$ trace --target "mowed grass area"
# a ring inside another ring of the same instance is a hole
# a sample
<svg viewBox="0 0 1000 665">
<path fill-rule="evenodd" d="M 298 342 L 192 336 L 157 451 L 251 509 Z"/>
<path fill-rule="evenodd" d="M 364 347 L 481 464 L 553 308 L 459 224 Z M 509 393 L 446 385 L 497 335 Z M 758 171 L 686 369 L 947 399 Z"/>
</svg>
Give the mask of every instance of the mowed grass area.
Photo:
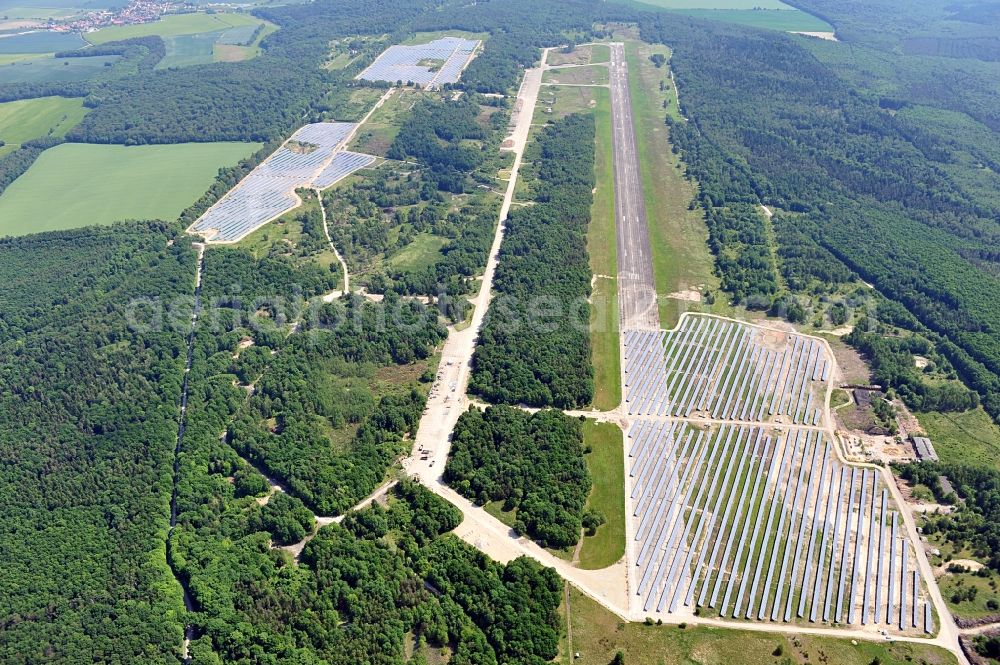
<svg viewBox="0 0 1000 665">
<path fill-rule="evenodd" d="M 83 119 L 87 112 L 84 108 L 82 98 L 46 97 L 34 99 L 0 103 L 0 140 L 6 144 L 0 148 L 0 155 L 13 150 L 26 141 L 47 136 L 60 138 Z"/>
<path fill-rule="evenodd" d="M 921 413 L 917 414 L 921 426 L 925 429 L 935 448 L 942 462 L 986 466 L 1000 471 L 1000 429 L 980 406 L 979 408 L 962 413 Z"/>
<path fill-rule="evenodd" d="M 570 52 L 560 48 L 549 51 L 547 59 L 547 64 L 554 67 L 564 65 L 595 64 L 607 63 L 610 59 L 610 47 L 605 44 L 586 44 L 575 46 Z"/>
<path fill-rule="evenodd" d="M 594 536 L 584 536 L 579 555 L 578 567 L 586 569 L 601 569 L 612 565 L 624 556 L 625 548 L 624 454 L 623 435 L 621 429 L 613 423 L 603 423 L 587 420 L 583 427 L 585 445 L 592 451 L 584 456 L 594 485 L 587 500 L 587 506 L 596 510 L 604 515 L 606 522 L 598 528 Z"/>
<path fill-rule="evenodd" d="M 201 33 L 214 32 L 240 26 L 261 24 L 262 21 L 248 14 L 226 13 L 211 14 L 200 12 L 194 13 L 168 15 L 157 21 L 144 24 L 106 27 L 87 35 L 87 40 L 94 44 L 100 45 L 111 41 L 156 35 L 166 38 Z"/>
<path fill-rule="evenodd" d="M 0 236 L 24 234 L 81 227 L 94 224 L 106 224 L 125 219 L 174 219 L 209 188 L 220 167 L 231 165 L 259 149 L 260 143 L 190 143 L 184 144 L 125 147 L 112 145 L 62 144 L 44 152 L 26 173 L 12 183 L 0 197 Z"/>
<path fill-rule="evenodd" d="M 803 665 L 809 663 L 827 663 L 831 665 L 869 665 L 877 660 L 882 665 L 909 665 L 913 663 L 932 665 L 952 665 L 958 662 L 952 654 L 936 646 L 897 642 L 891 643 L 856 640 L 856 646 L 851 640 L 807 635 L 790 635 L 708 627 L 648 626 L 641 623 L 627 623 L 575 589 L 570 589 L 568 609 L 564 601 L 561 613 L 571 622 L 572 644 L 568 643 L 565 633 L 561 645 L 559 662 L 563 665 L 608 665 L 620 649 L 627 665 L 697 664 L 702 665 Z"/>
<path fill-rule="evenodd" d="M 557 69 L 550 69 L 545 71 L 543 75 L 543 83 L 553 83 L 573 85 L 609 85 L 609 75 L 608 68 L 603 65 L 584 65 Z"/>
<path fill-rule="evenodd" d="M 657 68 L 649 59 L 654 52 L 669 56 L 669 50 L 663 46 L 652 46 L 638 41 L 627 41 L 626 47 L 633 115 L 636 129 L 657 292 L 660 297 L 661 327 L 672 328 L 684 311 L 712 311 L 716 313 L 727 313 L 723 298 L 717 298 L 717 306 L 711 307 L 669 296 L 682 291 L 718 290 L 719 280 L 713 273 L 714 260 L 707 246 L 708 233 L 702 211 L 687 209 L 696 192 L 695 184 L 685 180 L 679 158 L 672 153 L 665 118 L 664 100 L 673 97 L 669 70 L 665 67 Z"/>
<path fill-rule="evenodd" d="M 601 410 L 613 410 L 621 400 L 621 367 L 620 360 L 616 239 L 615 224 L 615 205 L 610 100 L 610 90 L 596 88 L 593 92 L 596 103 L 595 109 L 596 139 L 595 168 L 596 186 L 587 241 L 591 270 L 595 277 L 592 295 L 591 332 L 590 336 L 592 363 L 594 367 L 595 390 L 593 406 Z"/>
</svg>

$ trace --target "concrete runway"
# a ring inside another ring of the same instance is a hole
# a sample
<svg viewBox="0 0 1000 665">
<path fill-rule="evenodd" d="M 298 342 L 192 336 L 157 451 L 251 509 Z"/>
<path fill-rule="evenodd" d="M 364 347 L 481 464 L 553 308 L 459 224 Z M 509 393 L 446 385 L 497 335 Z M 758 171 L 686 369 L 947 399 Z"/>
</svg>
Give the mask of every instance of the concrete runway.
<svg viewBox="0 0 1000 665">
<path fill-rule="evenodd" d="M 639 329 L 656 330 L 660 327 L 641 171 L 629 89 L 627 65 L 625 59 L 624 44 L 611 44 L 610 82 L 613 132 L 614 170 L 619 296 L 621 329 Z"/>
</svg>

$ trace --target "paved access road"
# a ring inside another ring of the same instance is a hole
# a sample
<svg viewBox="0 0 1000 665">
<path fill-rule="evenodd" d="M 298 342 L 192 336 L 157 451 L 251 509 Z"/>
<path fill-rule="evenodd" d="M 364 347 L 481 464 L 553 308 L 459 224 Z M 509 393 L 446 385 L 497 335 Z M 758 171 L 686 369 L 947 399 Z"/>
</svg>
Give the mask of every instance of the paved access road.
<svg viewBox="0 0 1000 665">
<path fill-rule="evenodd" d="M 624 44 L 611 44 L 610 81 L 613 134 L 615 198 L 618 264 L 619 302 L 622 329 L 659 329 L 658 310 L 641 170 L 630 95 Z"/>
</svg>

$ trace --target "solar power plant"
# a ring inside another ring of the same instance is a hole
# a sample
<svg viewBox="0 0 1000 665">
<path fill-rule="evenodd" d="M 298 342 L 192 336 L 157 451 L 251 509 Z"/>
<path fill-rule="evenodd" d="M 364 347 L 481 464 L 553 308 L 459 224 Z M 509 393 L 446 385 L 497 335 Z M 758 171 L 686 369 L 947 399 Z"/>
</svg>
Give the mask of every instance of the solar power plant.
<svg viewBox="0 0 1000 665">
<path fill-rule="evenodd" d="M 375 158 L 368 155 L 339 150 L 355 127 L 353 123 L 315 123 L 304 126 L 216 203 L 190 227 L 188 231 L 203 234 L 209 242 L 235 242 L 272 220 L 298 206 L 300 202 L 293 190 L 302 187 L 325 189 L 357 170 L 371 164 Z"/>
<path fill-rule="evenodd" d="M 376 159 L 370 155 L 345 151 L 336 152 L 332 160 L 314 180 L 312 186 L 318 189 L 326 189 L 350 174 L 373 163 Z"/>
<path fill-rule="evenodd" d="M 634 420 L 628 434 L 627 508 L 629 517 L 630 585 L 633 609 L 650 616 L 693 612 L 696 606 L 727 619 L 857 625 L 910 634 L 933 631 L 933 612 L 919 578 L 914 551 L 879 471 L 841 464 L 830 441 L 818 429 L 799 427 L 787 431 L 751 423 L 708 426 L 681 420 L 660 418 Z"/>
<path fill-rule="evenodd" d="M 641 330 L 627 331 L 623 334 L 625 406 L 630 416 L 702 417 L 723 420 L 819 425 L 823 419 L 826 384 L 832 364 L 826 347 L 820 340 L 800 335 L 767 330 L 733 321 L 696 315 L 685 317 L 679 327 L 672 331 Z"/>
<path fill-rule="evenodd" d="M 481 41 L 451 37 L 444 37 L 422 45 L 395 45 L 388 48 L 367 68 L 357 77 L 362 80 L 412 83 L 425 88 L 431 88 L 444 84 L 457 82 L 466 64 L 470 61 Z M 424 63 L 430 60 L 444 62 L 436 71 Z"/>
</svg>

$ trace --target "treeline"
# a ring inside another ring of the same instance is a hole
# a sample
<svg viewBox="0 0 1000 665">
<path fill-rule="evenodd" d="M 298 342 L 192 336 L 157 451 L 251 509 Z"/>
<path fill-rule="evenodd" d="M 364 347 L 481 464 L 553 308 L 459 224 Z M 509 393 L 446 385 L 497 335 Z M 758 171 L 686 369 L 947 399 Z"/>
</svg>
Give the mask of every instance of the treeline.
<svg viewBox="0 0 1000 665">
<path fill-rule="evenodd" d="M 630 8 L 614 4 L 595 3 L 588 0 L 564 0 L 526 5 L 524 0 L 492 0 L 484 3 L 456 4 L 448 11 L 424 14 L 414 21 L 413 29 L 427 31 L 451 29 L 491 33 L 482 52 L 470 63 L 456 87 L 482 93 L 510 94 L 518 87 L 524 69 L 537 62 L 540 48 L 556 46 L 567 42 L 567 34 L 580 43 L 607 36 L 594 27 L 599 24 L 635 20 L 635 12 Z M 460 5 L 462 11 L 454 11 Z"/>
<path fill-rule="evenodd" d="M 403 160 L 411 156 L 430 166 L 440 190 L 461 194 L 467 190 L 471 181 L 470 174 L 480 167 L 486 156 L 481 147 L 468 145 L 462 141 L 483 141 L 487 136 L 487 129 L 476 122 L 481 108 L 473 96 L 465 96 L 457 100 L 447 100 L 443 101 L 424 99 L 417 103 L 389 148 L 387 155 L 390 159 Z"/>
<path fill-rule="evenodd" d="M 722 288 L 730 293 L 735 302 L 758 308 L 767 308 L 778 291 L 777 274 L 763 213 L 759 208 L 759 199 L 753 189 L 752 177 L 745 165 L 727 158 L 724 150 L 703 134 L 696 122 L 679 122 L 667 115 L 666 120 L 675 152 L 679 152 L 685 161 L 688 176 L 699 182 L 698 202 L 704 211 L 709 233 L 709 247 L 714 256 Z"/>
<path fill-rule="evenodd" d="M 861 327 L 856 327 L 843 339 L 863 353 L 871 368 L 873 381 L 882 387 L 894 389 L 909 407 L 918 411 L 937 411 L 942 412 L 965 411 L 979 406 L 980 401 L 977 393 L 966 388 L 957 381 L 928 381 L 914 363 L 914 355 L 934 356 L 934 347 L 929 341 L 919 336 L 887 337 L 881 332 L 863 332 Z M 939 358 L 939 362 L 946 362 L 944 358 Z"/>
<path fill-rule="evenodd" d="M 26 172 L 44 150 L 59 144 L 62 140 L 47 138 L 40 138 L 23 143 L 15 150 L 0 158 L 0 195 L 16 179 Z"/>
<path fill-rule="evenodd" d="M 376 504 L 322 529 L 303 549 L 299 566 L 287 552 L 269 548 L 273 538 L 254 524 L 255 502 L 250 498 L 237 498 L 223 476 L 227 469 L 210 466 L 193 466 L 188 480 L 207 492 L 210 478 L 220 493 L 201 495 L 202 507 L 197 521 L 185 521 L 197 513 L 182 513 L 179 555 L 199 610 L 193 617 L 198 632 L 191 646 L 192 663 L 245 662 L 325 662 L 334 665 L 401 665 L 435 660 L 442 651 L 450 652 L 450 662 L 491 665 L 502 663 L 543 663 L 556 656 L 560 621 L 557 611 L 562 595 L 562 583 L 555 572 L 523 558 L 502 566 L 447 533 L 461 522 L 461 513 L 418 484 L 404 480 L 389 493 L 386 507 Z M 413 659 L 404 656 L 412 643 Z"/>
<path fill-rule="evenodd" d="M 222 63 L 156 71 L 146 75 L 108 82 L 86 98 L 85 105 L 93 110 L 67 136 L 68 140 L 92 143 L 138 144 L 222 141 L 249 141 L 268 142 L 282 137 L 301 122 L 310 109 L 310 104 L 322 94 L 325 78 L 319 71 L 280 59 L 264 56 L 239 63 Z"/>
<path fill-rule="evenodd" d="M 771 218 L 777 241 L 778 266 L 788 288 L 797 293 L 832 293 L 842 286 L 856 281 L 857 277 L 844 263 L 816 241 L 815 229 L 810 227 L 800 216 L 794 214 L 778 213 Z"/>
<path fill-rule="evenodd" d="M 924 535 L 939 533 L 962 549 L 969 547 L 977 558 L 987 561 L 990 568 L 1000 571 L 1000 472 L 991 468 L 944 464 L 932 462 L 922 462 L 900 466 L 897 470 L 901 477 L 914 484 L 923 484 L 932 491 L 939 502 L 953 505 L 953 510 L 948 514 L 928 516 L 922 528 Z M 955 494 L 945 493 L 940 481 L 941 476 L 946 476 L 954 488 Z"/>
<path fill-rule="evenodd" d="M 510 211 L 494 283 L 497 294 L 489 310 L 474 357 L 470 389 L 493 402 L 569 408 L 581 407 L 593 400 L 594 384 L 590 355 L 589 320 L 590 270 L 586 242 L 594 182 L 594 146 L 595 126 L 592 114 L 568 116 L 543 128 L 537 135 L 536 173 L 531 193 L 537 204 Z"/>
<path fill-rule="evenodd" d="M 580 538 L 585 503 L 591 488 L 591 479 L 584 458 L 582 427 L 580 421 L 553 410 L 544 410 L 531 414 L 515 407 L 495 406 L 482 411 L 473 407 L 461 415 L 453 431 L 451 452 L 444 473 L 445 481 L 463 495 L 481 505 L 491 501 L 503 501 L 503 511 L 516 510 L 515 530 L 529 536 L 545 547 L 565 548 L 575 545 Z"/>
<path fill-rule="evenodd" d="M 129 223 L 0 240 L 0 426 L 0 602 L 0 660 L 6 663 L 73 662 L 83 655 L 103 662 L 180 663 L 182 598 L 164 560 L 164 535 L 169 515 L 170 483 L 183 362 L 184 336 L 166 327 L 137 331 L 130 326 L 130 311 L 137 300 L 178 298 L 192 291 L 195 253 L 164 224 Z"/>
<path fill-rule="evenodd" d="M 798 214 L 797 223 L 809 229 L 826 265 L 830 254 L 891 299 L 905 306 L 942 341 L 937 345 L 994 418 L 1000 417 L 1000 304 L 993 296 L 1000 282 L 962 257 L 959 248 L 995 246 L 1000 236 L 987 201 L 978 192 L 952 179 L 933 154 L 924 152 L 902 123 L 867 96 L 859 95 L 793 39 L 734 26 L 649 15 L 642 23 L 643 37 L 675 47 L 672 63 L 688 123 L 671 123 L 672 138 L 712 208 L 745 210 L 746 218 L 725 231 L 758 247 L 762 219 L 749 208 L 759 202 Z M 733 254 L 721 252 L 720 271 L 727 286 L 767 294 L 774 291 L 766 271 L 733 271 Z M 809 238 L 798 233 L 796 254 L 803 254 Z M 763 255 L 762 250 L 751 252 L 750 267 Z M 709 215 L 710 231 L 718 221 Z"/>
<path fill-rule="evenodd" d="M 446 334 L 435 314 L 419 303 L 388 296 L 378 304 L 356 295 L 330 303 L 316 303 L 298 314 L 298 332 L 287 338 L 284 330 L 267 326 L 272 322 L 283 326 L 294 325 L 296 292 L 284 293 L 278 284 L 269 299 L 259 295 L 263 286 L 244 285 L 242 297 L 230 298 L 233 275 L 206 277 L 204 285 L 206 301 L 234 308 L 235 318 L 216 315 L 211 323 L 216 332 L 227 332 L 223 339 L 198 338 L 212 350 L 211 355 L 224 373 L 234 375 L 239 383 L 250 388 L 246 405 L 233 410 L 232 421 L 225 425 L 226 439 L 244 458 L 267 469 L 285 488 L 321 514 L 340 514 L 372 491 L 383 479 L 389 466 L 408 449 L 407 438 L 413 435 L 424 405 L 424 395 L 414 383 L 402 382 L 375 390 L 373 378 L 378 370 L 426 360 Z M 256 345 L 238 353 L 238 361 L 227 360 L 226 351 L 248 334 Z M 284 283 L 291 283 L 286 275 L 306 269 L 281 265 Z M 287 314 L 277 305 L 290 305 Z M 215 260 L 211 267 L 226 267 Z M 274 260 L 265 257 L 258 266 Z"/>
<path fill-rule="evenodd" d="M 137 37 L 124 40 L 117 40 L 76 50 L 59 52 L 53 57 L 60 58 L 78 58 L 116 55 L 126 59 L 135 60 L 139 70 L 145 72 L 152 71 L 155 67 L 166 55 L 166 47 L 162 38 L 156 35 Z"/>
</svg>

